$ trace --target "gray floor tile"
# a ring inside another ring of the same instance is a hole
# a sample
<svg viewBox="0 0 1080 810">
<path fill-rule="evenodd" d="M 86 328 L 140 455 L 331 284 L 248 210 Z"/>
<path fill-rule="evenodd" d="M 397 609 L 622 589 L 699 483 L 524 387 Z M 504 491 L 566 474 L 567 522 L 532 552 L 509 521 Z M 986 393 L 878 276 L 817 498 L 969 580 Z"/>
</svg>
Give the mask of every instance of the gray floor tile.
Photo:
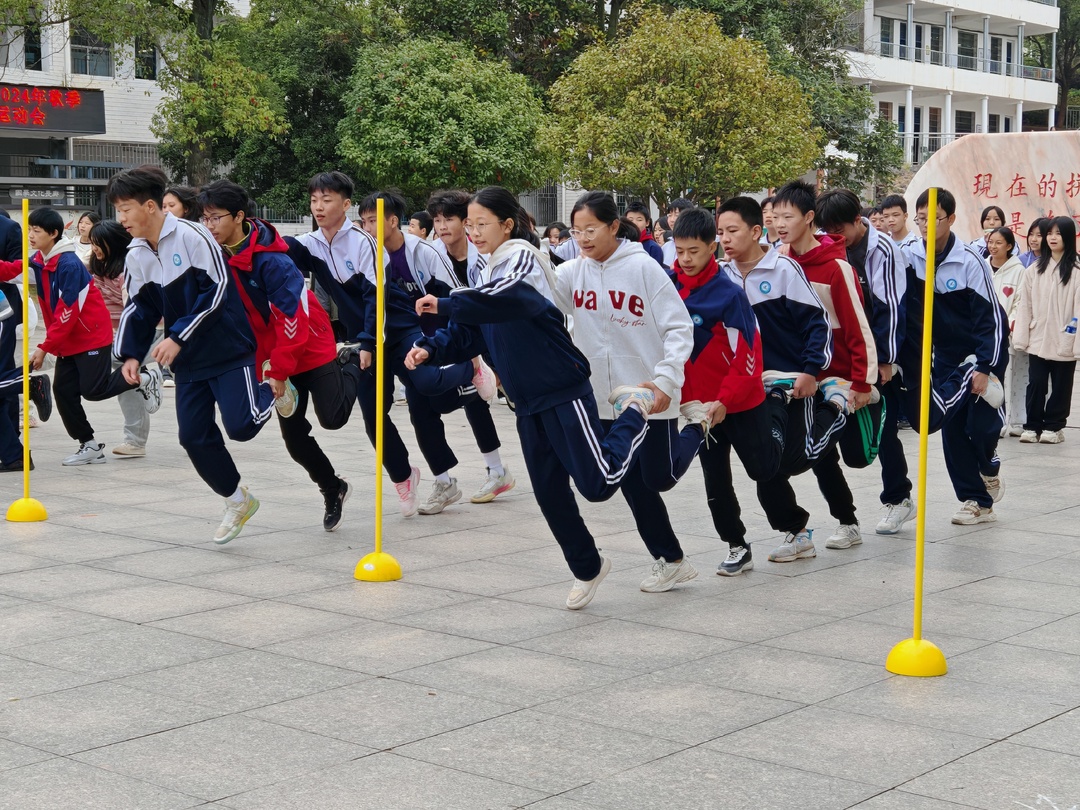
<svg viewBox="0 0 1080 810">
<path fill-rule="evenodd" d="M 347 569 L 337 571 L 291 564 L 274 563 L 240 567 L 178 579 L 185 584 L 252 597 L 268 599 L 353 582 L 352 571 Z"/>
<path fill-rule="evenodd" d="M 260 647 L 284 641 L 337 630 L 354 624 L 359 620 L 344 615 L 270 601 L 258 601 L 155 622 L 151 626 L 162 629 L 199 637 L 218 640 L 245 647 Z"/>
<path fill-rule="evenodd" d="M 535 710 L 693 745 L 697 744 L 800 708 L 803 704 L 696 683 L 673 680 L 660 673 L 625 680 L 536 706 Z"/>
<path fill-rule="evenodd" d="M 93 676 L 75 673 L 27 661 L 6 655 L 0 655 L 0 700 L 17 700 L 40 694 L 44 694 L 85 684 L 97 679 Z"/>
<path fill-rule="evenodd" d="M 494 596 L 520 590 L 566 581 L 566 573 L 556 568 L 530 569 L 482 559 L 421 570 L 409 575 L 409 582 L 484 596 Z"/>
<path fill-rule="evenodd" d="M 126 555 L 155 551 L 162 548 L 161 544 L 148 540 L 131 538 L 118 535 L 83 532 L 76 536 L 61 538 L 50 538 L 47 542 L 33 541 L 10 544 L 5 547 L 6 551 L 37 555 L 55 561 L 66 563 L 83 563 Z"/>
<path fill-rule="evenodd" d="M 546 797 L 543 793 L 388 753 L 381 753 L 316 773 L 229 798 L 220 803 L 228 807 L 246 810 L 385 810 L 392 807 L 419 810 L 514 810 Z"/>
<path fill-rule="evenodd" d="M 150 578 L 176 581 L 183 578 L 259 564 L 259 560 L 220 553 L 218 548 L 199 548 L 183 546 L 170 546 L 143 553 L 98 560 L 92 564 L 97 567 Z"/>
<path fill-rule="evenodd" d="M 850 778 L 884 787 L 893 787 L 987 745 L 986 739 L 940 731 L 898 722 L 811 706 L 786 714 L 706 743 L 707 748 L 835 777 Z"/>
<path fill-rule="evenodd" d="M 201 805 L 203 800 L 170 791 L 66 759 L 56 758 L 48 761 L 0 773 L 0 807 L 12 810 L 180 810 Z"/>
<path fill-rule="evenodd" d="M 997 810 L 1008 807 L 1069 808 L 1077 803 L 1080 792 L 1080 758 L 1049 751 L 1001 742 L 974 753 L 911 781 L 903 787 L 905 791 L 950 801 L 956 801 L 984 810 Z M 1040 796 L 1049 799 L 1053 804 L 1041 803 Z"/>
<path fill-rule="evenodd" d="M 145 585 L 100 591 L 54 600 L 54 604 L 85 612 L 141 624 L 174 617 L 216 609 L 249 601 L 249 598 L 170 582 L 151 582 Z"/>
<path fill-rule="evenodd" d="M 20 553 L 4 548 L 0 553 L 0 574 L 4 574 L 52 566 L 57 564 L 56 560 L 24 553 Z"/>
<path fill-rule="evenodd" d="M 206 719 L 217 714 L 212 710 L 188 702 L 135 690 L 112 683 L 99 683 L 7 703 L 0 710 L 0 737 L 58 754 L 69 754 L 135 738 Z"/>
<path fill-rule="evenodd" d="M 328 736 L 376 749 L 388 749 L 450 731 L 515 710 L 513 707 L 452 692 L 384 678 L 373 678 L 352 685 L 280 703 L 249 712 L 250 716 L 287 726 Z"/>
<path fill-rule="evenodd" d="M 686 747 L 681 744 L 585 722 L 526 710 L 488 720 L 395 749 L 402 755 L 551 793 L 563 792 L 673 753 Z M 545 763 L 542 771 L 537 768 L 537 763 Z"/>
<path fill-rule="evenodd" d="M 53 754 L 6 740 L 0 738 L 0 772 L 44 761 L 53 758 Z M 0 797 L 0 803 L 4 799 Z"/>
<path fill-rule="evenodd" d="M 952 599 L 1068 615 L 1080 612 L 1080 587 L 1002 577 L 992 577 L 944 592 L 942 596 Z"/>
<path fill-rule="evenodd" d="M 269 646 L 266 651 L 375 675 L 385 675 L 483 650 L 491 646 L 486 642 L 392 624 L 356 619 L 354 625 L 346 629 Z"/>
<path fill-rule="evenodd" d="M 119 683 L 133 688 L 186 700 L 224 712 L 232 713 L 269 705 L 354 683 L 366 677 L 360 673 L 261 651 L 245 650 L 239 652 L 145 673 L 122 679 Z"/>
<path fill-rule="evenodd" d="M 1016 635 L 1008 639 L 1009 643 L 1024 646 L 1067 653 L 1080 656 L 1080 613 Z"/>
<path fill-rule="evenodd" d="M 832 621 L 833 617 L 774 608 L 765 608 L 742 603 L 740 599 L 741 591 L 729 597 L 700 599 L 666 609 L 659 606 L 623 617 L 629 621 L 705 634 L 737 641 L 757 642 Z"/>
<path fill-rule="evenodd" d="M 1080 580 L 1080 557 L 1068 555 L 1056 559 L 1027 566 L 999 574 L 1000 576 L 1029 581 L 1040 582 L 1070 586 L 1075 586 Z M 1075 536 L 1076 525 L 1074 522 L 1069 532 L 1070 536 Z"/>
<path fill-rule="evenodd" d="M 219 799 L 276 782 L 327 768 L 371 753 L 370 749 L 242 716 L 219 718 L 101 748 L 78 755 L 76 760 L 169 789 L 209 800 Z"/>
<path fill-rule="evenodd" d="M 1080 757 L 1080 710 L 1074 710 L 1048 720 L 1012 737 L 1009 742 L 1054 751 Z"/>
<path fill-rule="evenodd" d="M 56 566 L 0 575 L 0 593 L 20 598 L 37 601 L 54 599 L 80 593 L 146 584 L 146 579 L 82 565 L 56 565 Z"/>
<path fill-rule="evenodd" d="M 1003 643 L 997 643 L 954 657 L 950 662 L 950 677 L 998 686 L 1034 695 L 1040 695 L 1062 704 L 1063 708 L 1071 709 L 1080 705 L 1080 657 L 1061 653 Z"/>
<path fill-rule="evenodd" d="M 970 806 L 919 796 L 899 790 L 891 790 L 853 806 L 852 810 L 961 810 Z"/>
<path fill-rule="evenodd" d="M 395 622 L 404 625 L 502 644 L 508 644 L 563 630 L 582 627 L 602 620 L 585 612 L 529 605 L 493 598 L 479 598 L 443 608 L 397 618 Z"/>
<path fill-rule="evenodd" d="M 120 629 L 126 627 L 123 622 L 66 609 L 53 604 L 24 603 L 0 609 L 0 649 L 9 650 L 26 645 L 112 629 Z"/>
<path fill-rule="evenodd" d="M 416 585 L 406 582 L 369 583 L 354 581 L 346 584 L 278 597 L 277 601 L 378 620 L 385 620 L 447 606 L 477 598 L 472 594 Z"/>
<path fill-rule="evenodd" d="M 880 789 L 859 782 L 834 778 L 699 748 L 678 753 L 670 757 L 602 779 L 568 793 L 566 797 L 610 810 L 654 810 L 661 807 L 677 807 L 681 810 L 717 810 L 721 796 L 723 810 L 808 810 L 840 810 L 876 793 Z"/>
<path fill-rule="evenodd" d="M 808 703 L 814 703 L 890 677 L 884 666 L 875 666 L 755 645 L 743 647 L 665 670 L 664 675 L 673 679 L 738 690 L 780 699 Z"/>
<path fill-rule="evenodd" d="M 501 647 L 481 651 L 397 673 L 397 679 L 443 689 L 447 689 L 520 707 L 530 706 L 626 679 L 636 674 L 630 671 L 509 647 Z"/>
<path fill-rule="evenodd" d="M 928 594 L 924 602 L 924 634 L 931 639 L 935 631 L 950 635 L 994 641 L 998 641 L 1060 619 L 1062 615 L 1044 611 L 1008 607 L 950 598 L 946 594 Z M 905 628 L 912 627 L 913 610 L 912 601 L 861 614 L 859 620 Z"/>
</svg>

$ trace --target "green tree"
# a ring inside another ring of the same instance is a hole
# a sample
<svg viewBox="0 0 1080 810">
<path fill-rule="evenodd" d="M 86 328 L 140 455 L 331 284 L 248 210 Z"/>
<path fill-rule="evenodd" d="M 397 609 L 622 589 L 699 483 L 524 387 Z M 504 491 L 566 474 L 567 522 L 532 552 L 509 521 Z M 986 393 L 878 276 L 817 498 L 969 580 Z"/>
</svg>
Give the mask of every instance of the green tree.
<svg viewBox="0 0 1080 810">
<path fill-rule="evenodd" d="M 1053 38 L 1049 35 L 1025 38 L 1026 49 L 1025 60 L 1044 68 L 1053 68 L 1057 71 L 1055 77 L 1059 87 L 1059 97 L 1057 117 L 1060 126 L 1064 121 L 1065 110 L 1069 103 L 1069 91 L 1080 86 L 1080 0 L 1058 0 L 1057 4 L 1060 10 L 1060 19 L 1056 47 L 1056 64 L 1054 60 Z"/>
<path fill-rule="evenodd" d="M 754 42 L 724 36 L 712 15 L 684 8 L 668 16 L 656 7 L 636 9 L 632 29 L 624 38 L 589 47 L 549 91 L 553 114 L 545 124 L 542 141 L 547 150 L 558 157 L 562 176 L 593 188 L 615 188 L 663 203 L 681 194 L 702 202 L 775 185 L 809 170 L 818 154 L 819 133 L 812 126 L 809 102 L 797 84 L 772 71 L 765 50 Z M 659 47 L 663 43 L 678 43 L 677 47 Z"/>
<path fill-rule="evenodd" d="M 435 187 L 452 186 L 470 188 L 497 183 L 517 192 L 534 187 L 545 177 L 545 164 L 535 145 L 542 114 L 542 104 L 527 80 L 499 62 L 481 61 L 463 44 L 434 40 L 413 39 L 392 47 L 376 43 L 360 50 L 350 87 L 345 97 L 347 113 L 338 128 L 341 154 L 351 163 L 359 183 L 372 187 L 396 186 L 409 196 L 420 199 Z"/>
</svg>

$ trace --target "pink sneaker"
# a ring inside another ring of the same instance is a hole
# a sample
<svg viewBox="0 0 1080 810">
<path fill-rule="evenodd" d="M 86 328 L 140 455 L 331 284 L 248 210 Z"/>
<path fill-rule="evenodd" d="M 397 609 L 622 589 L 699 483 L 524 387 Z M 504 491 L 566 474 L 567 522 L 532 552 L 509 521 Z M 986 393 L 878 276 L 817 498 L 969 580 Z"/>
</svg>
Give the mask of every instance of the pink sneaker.
<svg viewBox="0 0 1080 810">
<path fill-rule="evenodd" d="M 411 470 L 410 476 L 406 481 L 394 484 L 399 496 L 399 505 L 401 513 L 404 517 L 410 517 L 417 513 L 419 506 L 419 499 L 417 488 L 420 481 L 420 470 L 414 466 Z"/>
<path fill-rule="evenodd" d="M 497 392 L 497 388 L 494 371 L 485 363 L 482 357 L 479 357 L 472 382 L 478 393 L 483 400 L 489 402 L 495 398 Z"/>
</svg>

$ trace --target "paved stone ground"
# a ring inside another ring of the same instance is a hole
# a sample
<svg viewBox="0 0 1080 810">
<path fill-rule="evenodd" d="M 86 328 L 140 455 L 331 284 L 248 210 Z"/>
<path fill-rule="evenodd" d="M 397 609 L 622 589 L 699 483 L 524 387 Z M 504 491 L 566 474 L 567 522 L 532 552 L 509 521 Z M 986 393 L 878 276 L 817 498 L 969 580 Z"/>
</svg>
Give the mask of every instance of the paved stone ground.
<svg viewBox="0 0 1080 810">
<path fill-rule="evenodd" d="M 507 409 L 495 413 L 519 487 L 491 505 L 456 505 L 440 516 L 402 519 L 387 493 L 386 544 L 405 569 L 402 582 L 370 585 L 352 580 L 353 568 L 372 543 L 373 459 L 358 420 L 323 441 L 357 489 L 338 534 L 322 532 L 320 494 L 285 454 L 275 425 L 233 451 L 262 508 L 237 540 L 221 549 L 210 542 L 222 504 L 197 478 L 178 446 L 171 392 L 154 425 L 148 457 L 66 470 L 58 461 L 74 449 L 57 419 L 34 432 L 34 493 L 50 510 L 46 524 L 0 526 L 0 807 L 27 810 L 220 807 L 252 810 L 397 808 L 568 810 L 658 808 L 910 810 L 1072 808 L 1080 802 L 1080 491 L 1080 430 L 1059 447 L 1001 442 L 1007 490 L 997 525 L 958 528 L 947 521 L 956 505 L 934 440 L 928 515 L 926 632 L 949 656 L 949 675 L 927 680 L 893 677 L 882 666 L 892 645 L 911 634 L 913 533 L 876 537 L 878 469 L 849 473 L 868 534 L 864 545 L 783 566 L 764 562 L 777 537 L 768 529 L 744 475 L 737 476 L 758 559 L 756 571 L 730 580 L 712 574 L 723 553 L 711 525 L 697 468 L 666 498 L 681 538 L 703 576 L 674 592 L 650 596 L 637 589 L 651 565 L 620 498 L 582 510 L 615 568 L 590 606 L 577 614 L 563 608 L 570 577 L 531 496 Z M 447 419 L 466 494 L 480 483 L 482 467 L 461 413 Z M 88 408 L 104 442 L 121 441 L 119 409 L 108 401 Z M 823 541 L 833 526 L 810 475 L 797 483 Z M 18 496 L 21 478 L 0 478 L 3 503 Z M 916 436 L 903 434 L 914 464 Z"/>
</svg>

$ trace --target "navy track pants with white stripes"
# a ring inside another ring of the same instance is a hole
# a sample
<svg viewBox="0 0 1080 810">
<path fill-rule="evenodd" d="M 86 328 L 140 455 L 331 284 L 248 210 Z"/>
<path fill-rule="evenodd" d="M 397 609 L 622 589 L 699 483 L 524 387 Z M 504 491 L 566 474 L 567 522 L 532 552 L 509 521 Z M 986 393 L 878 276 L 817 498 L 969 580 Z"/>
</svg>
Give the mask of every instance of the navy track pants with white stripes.
<svg viewBox="0 0 1080 810">
<path fill-rule="evenodd" d="M 240 474 L 226 447 L 222 434 L 215 421 L 214 406 L 216 401 L 226 435 L 236 441 L 248 441 L 255 437 L 272 415 L 274 407 L 274 395 L 268 384 L 257 382 L 253 364 L 225 372 L 218 376 L 205 380 L 177 383 L 175 390 L 179 442 L 185 450 L 197 472 L 216 494 L 226 497 L 235 492 L 240 482 Z"/>
<path fill-rule="evenodd" d="M 517 425 L 525 462 L 539 507 L 562 550 L 570 570 L 578 580 L 592 580 L 599 573 L 601 561 L 594 539 L 582 519 L 570 485 L 571 478 L 581 495 L 589 501 L 605 501 L 616 492 L 642 445 L 648 426 L 645 417 L 633 408 L 626 410 L 606 433 L 599 419 L 595 399 L 591 393 L 584 397 L 529 415 L 518 412 Z"/>
</svg>

